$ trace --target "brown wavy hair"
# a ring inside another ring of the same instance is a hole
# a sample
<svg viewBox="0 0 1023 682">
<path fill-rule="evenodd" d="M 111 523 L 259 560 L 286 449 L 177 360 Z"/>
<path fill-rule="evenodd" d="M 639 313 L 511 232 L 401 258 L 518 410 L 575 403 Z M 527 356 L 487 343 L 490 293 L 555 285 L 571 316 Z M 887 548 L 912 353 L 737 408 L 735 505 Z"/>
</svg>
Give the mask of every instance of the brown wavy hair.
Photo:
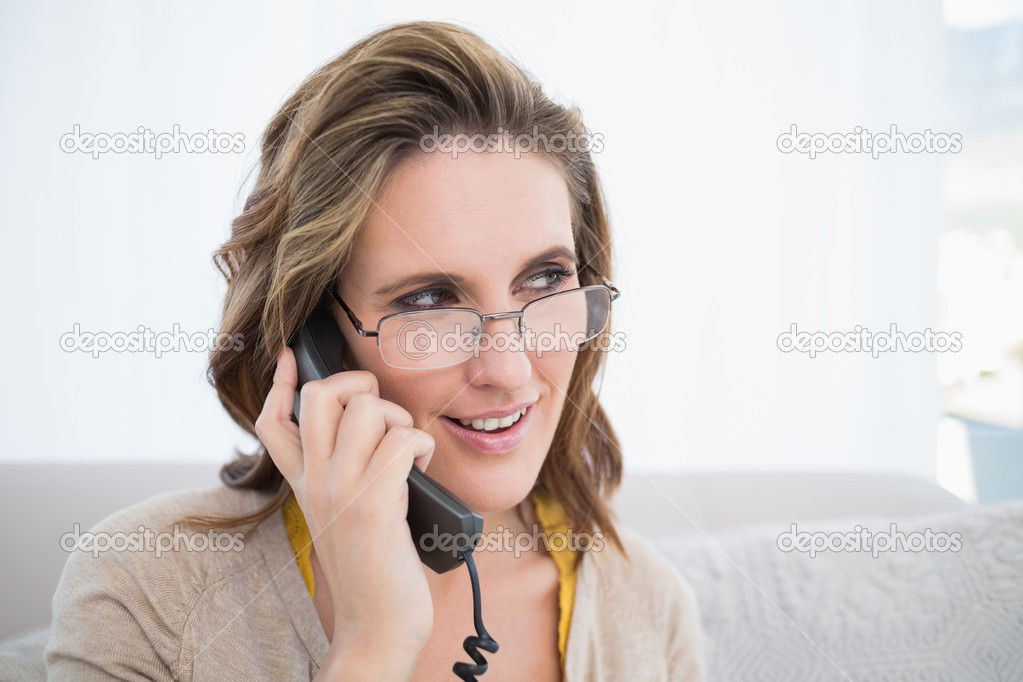
<svg viewBox="0 0 1023 682">
<path fill-rule="evenodd" d="M 233 420 L 251 435 L 270 388 L 277 355 L 320 301 L 321 292 L 340 276 L 355 239 L 390 171 L 404 158 L 419 153 L 424 134 L 453 133 L 573 135 L 586 133 L 579 110 L 554 103 L 531 77 L 468 29 L 447 23 L 417 22 L 394 25 L 368 36 L 311 75 L 277 112 L 264 133 L 257 179 L 241 213 L 233 221 L 230 239 L 214 253 L 214 262 L 228 282 L 220 331 L 245 338 L 244 348 L 211 351 L 207 376 Z M 608 500 L 620 482 L 622 466 L 619 442 L 592 386 L 606 356 L 600 345 L 580 349 L 567 392 L 567 402 L 534 488 L 560 501 L 570 527 L 577 532 L 597 532 L 620 548 Z M 612 279 L 610 229 L 597 173 L 588 148 L 546 152 L 565 179 L 572 202 L 571 218 L 578 260 Z M 281 507 L 291 490 L 262 446 L 253 454 L 236 453 L 236 458 L 222 468 L 220 476 L 227 487 L 275 492 L 272 501 L 258 513 L 240 517 L 193 516 L 190 522 L 213 527 L 257 526 Z M 603 283 L 587 268 L 579 270 L 581 285 Z"/>
</svg>

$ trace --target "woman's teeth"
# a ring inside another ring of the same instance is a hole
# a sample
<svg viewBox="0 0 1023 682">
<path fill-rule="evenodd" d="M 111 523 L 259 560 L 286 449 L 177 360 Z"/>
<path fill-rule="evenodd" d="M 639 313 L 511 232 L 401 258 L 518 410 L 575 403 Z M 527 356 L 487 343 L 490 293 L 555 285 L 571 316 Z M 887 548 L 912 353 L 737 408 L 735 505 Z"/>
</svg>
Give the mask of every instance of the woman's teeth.
<svg viewBox="0 0 1023 682">
<path fill-rule="evenodd" d="M 499 419 L 497 418 L 475 419 L 472 420 L 462 419 L 457 420 L 465 427 L 470 427 L 475 430 L 486 431 L 492 431 L 501 428 L 506 428 L 517 422 L 525 413 L 527 408 L 522 409 L 508 416 Z"/>
</svg>

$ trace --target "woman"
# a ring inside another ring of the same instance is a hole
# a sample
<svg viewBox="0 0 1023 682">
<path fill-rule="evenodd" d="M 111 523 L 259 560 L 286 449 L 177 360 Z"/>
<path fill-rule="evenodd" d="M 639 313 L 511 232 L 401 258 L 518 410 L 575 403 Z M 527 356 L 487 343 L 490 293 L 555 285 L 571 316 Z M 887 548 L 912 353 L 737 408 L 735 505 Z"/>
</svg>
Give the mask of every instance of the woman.
<svg viewBox="0 0 1023 682">
<path fill-rule="evenodd" d="M 113 516 L 95 530 L 180 531 L 179 521 L 209 529 L 206 551 L 79 553 L 70 558 L 57 593 L 47 662 L 52 679 L 452 679 L 452 663 L 469 659 L 461 643 L 474 627 L 473 594 L 463 569 L 436 573 L 422 564 L 407 524 L 409 471 L 418 467 L 483 517 L 483 540 L 472 554 L 490 634 L 501 648 L 485 655 L 487 680 L 694 680 L 702 676 L 698 611 L 690 588 L 671 566 L 633 533 L 614 524 L 608 502 L 622 475 L 619 444 L 592 388 L 606 352 L 590 338 L 605 327 L 612 298 L 610 230 L 579 112 L 554 104 L 529 77 L 468 30 L 443 23 L 409 23 L 374 33 L 313 74 L 283 106 L 265 132 L 258 180 L 216 261 L 228 280 L 222 332 L 245 339 L 244 348 L 212 352 L 209 376 L 228 412 L 264 447 L 225 466 L 221 488 L 164 495 Z M 328 310 L 344 339 L 343 371 L 299 387 L 295 355 L 289 346 L 314 310 Z M 244 528 L 243 542 L 223 543 L 222 533 Z"/>
</svg>

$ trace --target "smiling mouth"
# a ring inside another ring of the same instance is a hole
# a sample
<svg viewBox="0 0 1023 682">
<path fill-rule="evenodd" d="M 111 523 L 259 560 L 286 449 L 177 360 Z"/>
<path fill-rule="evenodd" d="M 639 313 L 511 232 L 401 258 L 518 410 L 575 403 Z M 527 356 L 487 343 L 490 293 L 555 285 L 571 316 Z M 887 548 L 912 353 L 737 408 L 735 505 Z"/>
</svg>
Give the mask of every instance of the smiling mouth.
<svg viewBox="0 0 1023 682">
<path fill-rule="evenodd" d="M 524 416 L 528 408 L 522 408 L 516 412 L 502 418 L 470 419 L 458 419 L 446 416 L 444 417 L 462 428 L 480 433 L 497 434 L 501 433 L 509 429 Z"/>
</svg>

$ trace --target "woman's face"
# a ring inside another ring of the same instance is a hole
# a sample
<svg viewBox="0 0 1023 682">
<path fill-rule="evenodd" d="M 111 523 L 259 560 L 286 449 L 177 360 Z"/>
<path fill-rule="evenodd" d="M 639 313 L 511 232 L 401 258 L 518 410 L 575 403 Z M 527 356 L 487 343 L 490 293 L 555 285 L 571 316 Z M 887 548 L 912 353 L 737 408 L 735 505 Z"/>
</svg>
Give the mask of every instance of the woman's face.
<svg viewBox="0 0 1023 682">
<path fill-rule="evenodd" d="M 420 153 L 400 163 L 391 174 L 356 242 L 339 284 L 339 294 L 368 330 L 373 330 L 385 315 L 430 307 L 475 308 L 484 314 L 517 311 L 541 296 L 578 287 L 568 188 L 552 162 L 539 154 L 466 153 L 455 158 L 441 153 Z M 384 363 L 374 338 L 360 338 L 345 314 L 335 305 L 335 315 L 347 342 L 346 368 L 368 370 L 378 378 L 381 397 L 400 405 L 412 415 L 415 427 L 428 432 L 437 443 L 428 473 L 479 513 L 512 509 L 529 493 L 551 445 L 577 355 L 573 350 L 537 353 L 495 344 L 458 365 L 428 370 L 397 369 Z M 481 436 L 457 420 L 477 417 L 514 415 L 523 406 L 527 411 L 505 435 Z M 517 319 L 488 320 L 485 331 L 490 336 L 517 334 Z"/>
</svg>

